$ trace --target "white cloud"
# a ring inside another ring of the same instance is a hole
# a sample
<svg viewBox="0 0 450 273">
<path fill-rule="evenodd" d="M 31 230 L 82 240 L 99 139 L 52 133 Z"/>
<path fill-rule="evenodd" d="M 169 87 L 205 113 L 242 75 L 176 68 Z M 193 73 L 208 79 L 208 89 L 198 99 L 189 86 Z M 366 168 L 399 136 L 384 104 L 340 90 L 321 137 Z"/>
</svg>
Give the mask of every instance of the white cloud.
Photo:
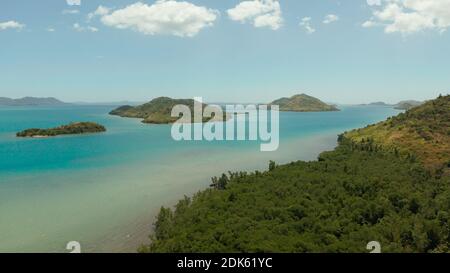
<svg viewBox="0 0 450 273">
<path fill-rule="evenodd" d="M 282 26 L 283 22 L 282 14 L 280 5 L 277 0 L 253 0 L 251 1 L 243 1 L 233 8 L 228 10 L 227 13 L 230 19 L 234 21 L 238 21 L 242 23 L 252 22 L 255 27 L 268 27 L 273 30 L 277 30 Z"/>
<path fill-rule="evenodd" d="M 90 20 L 95 17 L 98 16 L 102 16 L 106 15 L 110 13 L 111 9 L 100 5 L 95 11 L 88 14 L 88 20 Z"/>
<path fill-rule="evenodd" d="M 380 25 L 384 26 L 385 33 L 396 33 L 409 34 L 421 31 L 430 30 L 436 30 L 443 33 L 450 25 L 450 0 L 377 0 L 367 0 L 367 2 L 370 6 L 374 7 L 373 18 L 367 22 L 363 23 L 363 27 L 370 27 Z"/>
<path fill-rule="evenodd" d="M 71 6 L 77 5 L 76 6 L 82 5 L 81 4 L 81 0 L 66 0 L 67 4 Z"/>
<path fill-rule="evenodd" d="M 76 24 L 73 24 L 73 29 L 79 32 L 83 32 L 87 31 L 92 32 L 98 32 L 99 30 L 100 29 L 90 26 L 85 26 L 87 27 L 82 26 L 78 23 L 74 23 Z"/>
<path fill-rule="evenodd" d="M 130 5 L 122 9 L 116 10 L 109 14 L 103 15 L 101 18 L 102 23 L 108 26 L 115 27 L 121 29 L 130 29 L 148 35 L 156 35 L 160 34 L 167 35 L 173 35 L 181 37 L 192 37 L 199 33 L 204 28 L 212 26 L 219 14 L 218 11 L 183 1 L 180 2 L 171 0 L 159 0 L 152 5 L 148 5 L 140 2 Z"/>
<path fill-rule="evenodd" d="M 50 27 L 46 29 L 46 31 L 51 32 L 55 32 L 56 30 L 54 28 Z"/>
<path fill-rule="evenodd" d="M 323 21 L 324 24 L 329 24 L 335 22 L 339 20 L 339 17 L 338 16 L 333 14 L 328 14 L 330 15 L 326 15 Z"/>
<path fill-rule="evenodd" d="M 362 27 L 368 28 L 372 27 L 377 26 L 380 24 L 372 20 L 367 20 L 369 21 L 365 21 L 362 25 Z"/>
<path fill-rule="evenodd" d="M 62 14 L 78 14 L 79 12 L 79 10 L 75 9 L 66 9 L 62 11 Z"/>
<path fill-rule="evenodd" d="M 310 17 L 306 17 L 302 18 L 300 23 L 298 24 L 305 29 L 306 33 L 311 34 L 315 32 L 317 30 L 311 26 L 311 22 L 312 18 Z"/>
<path fill-rule="evenodd" d="M 7 21 L 5 22 L 1 22 L 0 25 L 0 30 L 13 29 L 19 29 L 19 30 L 25 27 L 25 25 L 17 22 L 15 21 Z"/>
</svg>

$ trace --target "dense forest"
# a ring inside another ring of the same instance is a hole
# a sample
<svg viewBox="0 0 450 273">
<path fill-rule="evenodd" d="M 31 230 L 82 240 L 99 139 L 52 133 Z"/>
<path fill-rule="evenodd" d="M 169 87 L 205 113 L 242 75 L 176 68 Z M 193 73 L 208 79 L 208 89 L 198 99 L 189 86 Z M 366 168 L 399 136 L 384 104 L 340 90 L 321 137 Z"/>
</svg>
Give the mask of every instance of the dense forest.
<svg viewBox="0 0 450 273">
<path fill-rule="evenodd" d="M 140 248 L 140 252 L 367 252 L 366 246 L 369 241 L 380 241 L 383 252 L 448 252 L 450 245 L 450 176 L 445 172 L 437 172 L 424 164 L 424 157 L 415 155 L 412 148 L 405 154 L 390 146 L 384 147 L 381 141 L 370 138 L 366 141 L 348 133 L 340 136 L 338 147 L 333 151 L 321 153 L 317 161 L 307 162 L 298 161 L 285 165 L 277 166 L 275 162 L 270 162 L 268 171 L 248 173 L 231 173 L 212 178 L 211 188 L 200 192 L 191 198 L 185 197 L 172 209 L 163 207 L 156 219 L 151 244 Z M 449 95 L 427 103 L 389 120 L 392 130 L 398 130 L 398 126 L 410 127 L 418 124 L 432 138 L 449 129 L 441 126 L 447 124 Z"/>
</svg>

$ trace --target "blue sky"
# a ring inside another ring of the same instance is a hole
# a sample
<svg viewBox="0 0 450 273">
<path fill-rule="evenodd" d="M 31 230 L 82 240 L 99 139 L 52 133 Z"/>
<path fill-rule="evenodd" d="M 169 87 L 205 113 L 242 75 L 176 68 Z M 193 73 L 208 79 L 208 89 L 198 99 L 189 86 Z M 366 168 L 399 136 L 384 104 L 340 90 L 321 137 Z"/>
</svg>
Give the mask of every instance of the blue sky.
<svg viewBox="0 0 450 273">
<path fill-rule="evenodd" d="M 433 0 L 433 6 L 425 5 L 429 0 L 354 0 L 350 1 L 320 0 L 243 1 L 229 0 L 148 1 L 124 0 L 80 0 L 55 0 L 49 1 L 13 0 L 0 2 L 0 96 L 12 97 L 33 96 L 53 96 L 66 101 L 145 101 L 158 96 L 185 97 L 202 96 L 206 101 L 247 102 L 265 102 L 302 92 L 336 103 L 365 103 L 375 101 L 395 102 L 406 99 L 428 99 L 450 90 L 450 33 L 446 31 L 450 24 L 450 9 L 450 0 Z"/>
</svg>

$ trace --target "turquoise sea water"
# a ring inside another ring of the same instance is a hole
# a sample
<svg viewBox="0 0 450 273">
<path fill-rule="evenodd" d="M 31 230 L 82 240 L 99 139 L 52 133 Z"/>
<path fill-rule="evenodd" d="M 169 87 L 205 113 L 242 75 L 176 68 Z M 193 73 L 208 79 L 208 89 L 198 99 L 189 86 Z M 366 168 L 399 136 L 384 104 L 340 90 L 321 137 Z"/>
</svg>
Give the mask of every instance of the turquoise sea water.
<svg viewBox="0 0 450 273">
<path fill-rule="evenodd" d="M 295 160 L 314 160 L 321 151 L 332 149 L 336 145 L 337 133 L 380 121 L 399 112 L 387 107 L 342 106 L 340 112 L 304 113 L 280 113 L 280 148 L 275 152 L 259 152 L 259 142 L 205 142 L 176 142 L 171 138 L 170 125 L 146 125 L 137 120 L 110 116 L 106 114 L 115 106 L 72 106 L 51 108 L 41 107 L 0 108 L 0 252 L 64 252 L 68 241 L 79 241 L 84 252 L 133 252 L 140 243 L 145 243 L 154 217 L 162 205 L 170 206 L 185 194 L 190 195 L 209 186 L 211 176 L 230 170 L 243 170 L 266 169 L 269 160 L 276 160 L 279 164 Z M 20 139 L 15 137 L 15 132 L 28 128 L 47 128 L 69 123 L 74 121 L 92 121 L 100 123 L 109 129 L 106 133 L 80 136 L 68 136 L 39 139 Z"/>
</svg>

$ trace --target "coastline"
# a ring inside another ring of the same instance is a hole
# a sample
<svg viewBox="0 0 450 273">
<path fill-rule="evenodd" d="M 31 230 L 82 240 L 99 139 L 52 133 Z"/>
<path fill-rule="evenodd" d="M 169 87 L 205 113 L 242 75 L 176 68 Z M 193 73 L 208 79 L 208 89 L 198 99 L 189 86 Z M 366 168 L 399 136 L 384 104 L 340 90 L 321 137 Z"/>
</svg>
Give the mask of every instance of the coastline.
<svg viewBox="0 0 450 273">
<path fill-rule="evenodd" d="M 295 159 L 294 153 L 290 153 L 276 156 L 277 160 L 277 164 L 286 164 L 291 162 L 300 160 L 305 161 L 312 161 L 317 160 L 317 156 L 322 152 L 334 149 L 337 145 L 337 135 L 333 132 L 323 134 L 319 133 L 297 139 L 292 139 L 285 143 L 284 149 L 287 151 L 296 151 L 297 149 L 301 150 L 301 146 L 310 147 L 316 145 L 314 151 L 310 151 L 306 154 L 297 154 L 297 159 Z M 150 242 L 149 235 L 153 234 L 153 224 L 159 212 L 159 208 L 150 213 L 151 216 L 147 215 L 143 215 L 142 218 L 137 219 L 133 225 L 135 228 L 134 232 L 130 232 L 129 236 L 126 240 L 108 243 L 112 247 L 109 251 L 120 253 L 136 253 L 139 246 Z M 230 171 L 253 171 L 257 170 L 261 171 L 267 169 L 269 161 L 261 160 L 258 162 L 256 161 L 248 166 L 243 166 L 240 162 L 236 162 L 234 168 L 228 169 L 216 170 L 216 175 Z M 215 175 L 212 175 L 205 179 L 204 187 L 193 190 L 191 189 L 173 200 L 161 205 L 162 206 L 173 208 L 184 195 L 188 196 L 192 196 L 195 192 L 204 190 L 208 188 L 210 183 L 209 178 Z M 241 160 L 243 162 L 252 160 Z M 282 157 L 286 157 L 283 161 Z"/>
<path fill-rule="evenodd" d="M 301 160 L 316 160 L 319 153 L 336 147 L 337 135 L 343 131 L 376 121 L 390 115 L 390 111 L 377 111 L 364 115 L 353 115 L 362 111 L 358 108 L 348 108 L 340 114 L 282 114 L 283 124 L 279 151 L 261 154 L 258 142 L 172 142 L 169 126 L 148 126 L 134 119 L 124 119 L 104 114 L 106 108 L 100 107 L 94 111 L 95 120 L 111 128 L 106 134 L 86 137 L 52 138 L 42 142 L 18 141 L 7 134 L 0 147 L 6 156 L 1 179 L 0 197 L 4 205 L 0 207 L 0 213 L 5 220 L 0 226 L 0 250 L 6 252 L 64 252 L 67 241 L 81 241 L 83 252 L 136 252 L 138 246 L 148 241 L 155 218 L 161 206 L 173 206 L 185 195 L 190 196 L 209 187 L 211 177 L 230 171 L 242 171 L 267 170 L 270 159 L 280 164 Z M 76 120 L 86 114 L 85 108 L 72 109 Z M 30 153 L 16 153 L 17 147 Z M 44 158 L 39 151 L 50 151 Z M 13 123 L 5 128 L 15 128 Z"/>
</svg>

